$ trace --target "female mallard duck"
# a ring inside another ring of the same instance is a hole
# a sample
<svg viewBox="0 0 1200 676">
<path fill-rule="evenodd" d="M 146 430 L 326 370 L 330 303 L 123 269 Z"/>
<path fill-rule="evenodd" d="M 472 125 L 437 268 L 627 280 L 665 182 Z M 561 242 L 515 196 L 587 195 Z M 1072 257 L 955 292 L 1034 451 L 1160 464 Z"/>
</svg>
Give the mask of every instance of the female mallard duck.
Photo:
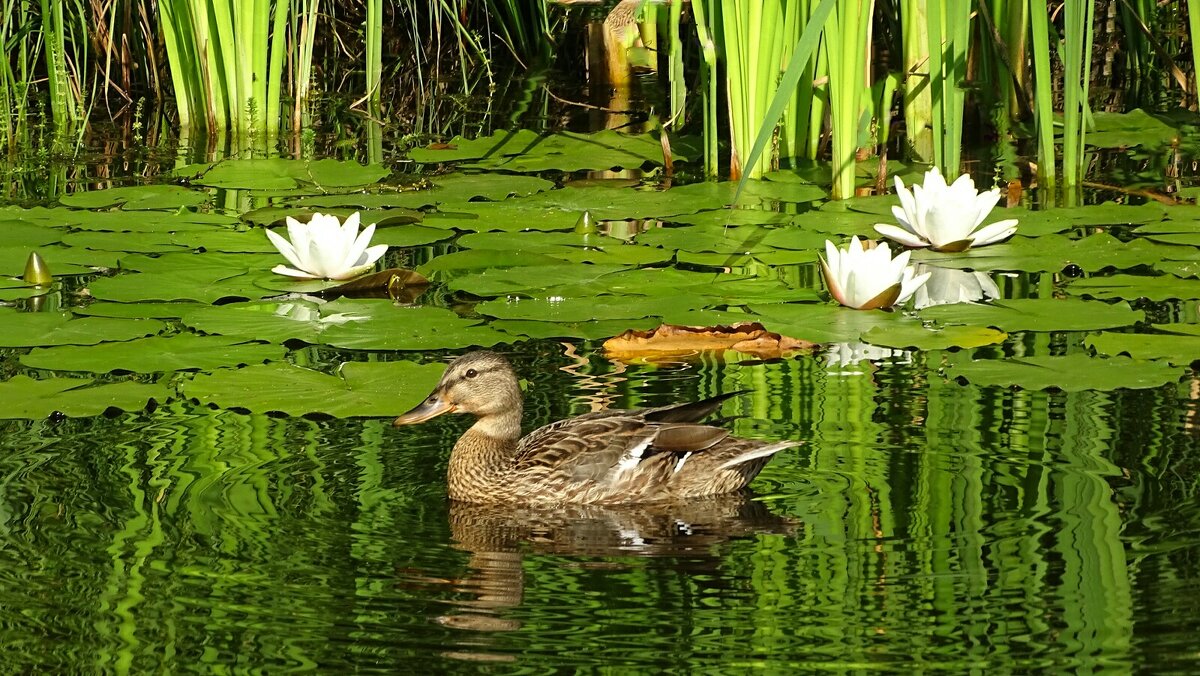
<svg viewBox="0 0 1200 676">
<path fill-rule="evenodd" d="M 597 411 L 538 428 L 523 438 L 520 434 L 523 397 L 515 374 L 507 360 L 496 353 L 479 350 L 452 361 L 433 392 L 423 402 L 394 421 L 395 426 L 419 423 L 447 412 L 470 413 L 478 420 L 456 443 L 450 457 L 448 473 L 449 496 L 457 500 L 481 503 L 572 503 L 603 504 L 638 503 L 699 497 L 734 492 L 746 486 L 776 452 L 798 445 L 794 440 L 770 444 L 732 437 L 727 430 L 695 423 L 736 393 L 723 395 L 697 402 L 650 409 Z"/>
</svg>

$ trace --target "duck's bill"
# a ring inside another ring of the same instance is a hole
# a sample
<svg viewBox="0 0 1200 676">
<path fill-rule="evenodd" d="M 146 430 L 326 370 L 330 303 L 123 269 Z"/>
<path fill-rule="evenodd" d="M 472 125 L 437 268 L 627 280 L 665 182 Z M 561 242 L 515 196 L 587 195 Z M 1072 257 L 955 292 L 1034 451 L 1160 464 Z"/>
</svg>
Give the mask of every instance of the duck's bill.
<svg viewBox="0 0 1200 676">
<path fill-rule="evenodd" d="M 456 412 L 456 406 L 435 394 L 433 394 L 417 406 L 393 420 L 393 426 L 399 426 L 420 423 L 446 413 Z"/>
</svg>

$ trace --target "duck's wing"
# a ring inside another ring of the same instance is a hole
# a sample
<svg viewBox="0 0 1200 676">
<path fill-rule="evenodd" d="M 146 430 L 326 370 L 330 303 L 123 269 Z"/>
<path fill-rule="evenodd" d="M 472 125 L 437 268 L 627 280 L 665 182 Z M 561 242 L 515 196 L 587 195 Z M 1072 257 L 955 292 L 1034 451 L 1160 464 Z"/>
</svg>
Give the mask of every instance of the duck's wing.
<svg viewBox="0 0 1200 676">
<path fill-rule="evenodd" d="M 679 464 L 693 453 L 709 449 L 728 437 L 729 432 L 721 428 L 688 423 L 662 423 L 645 419 L 644 411 L 602 411 L 541 427 L 520 441 L 514 457 L 514 467 L 517 471 L 538 474 L 546 481 L 576 485 L 583 484 L 609 488 L 645 486 L 668 480 Z"/>
</svg>

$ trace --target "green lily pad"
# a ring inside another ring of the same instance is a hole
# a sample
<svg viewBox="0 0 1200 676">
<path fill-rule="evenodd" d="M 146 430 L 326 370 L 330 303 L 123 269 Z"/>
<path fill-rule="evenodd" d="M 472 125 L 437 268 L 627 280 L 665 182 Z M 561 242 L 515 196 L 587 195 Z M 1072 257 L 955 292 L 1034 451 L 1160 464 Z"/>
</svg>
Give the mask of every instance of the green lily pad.
<svg viewBox="0 0 1200 676">
<path fill-rule="evenodd" d="M 722 227 L 748 225 L 771 225 L 780 226 L 790 224 L 795 216 L 771 210 L 752 208 L 736 208 L 732 209 L 715 209 L 677 216 L 669 218 L 670 223 L 681 225 L 711 226 Z M 828 220 L 827 216 L 821 220 Z"/>
<path fill-rule="evenodd" d="M 250 337 L 280 344 L 293 340 L 318 345 L 320 333 L 327 327 L 345 321 L 355 321 L 355 315 L 348 316 L 335 313 L 323 318 L 317 303 L 299 300 L 289 300 L 281 302 L 262 302 L 234 303 L 216 306 L 195 305 L 181 316 L 183 324 L 194 329 L 212 334 Z"/>
<path fill-rule="evenodd" d="M 561 265 L 562 260 L 541 254 L 514 251 L 471 249 L 435 257 L 425 264 L 418 267 L 417 271 L 431 279 L 444 278 L 448 273 L 479 270 L 490 268 L 500 268 L 534 266 Z"/>
<path fill-rule="evenodd" d="M 405 361 L 385 362 L 351 362 L 343 364 L 335 376 L 289 364 L 279 363 L 220 370 L 210 374 L 200 374 L 183 385 L 183 394 L 204 404 L 248 410 L 255 413 L 280 412 L 293 416 L 323 414 L 339 417 L 371 416 L 376 417 L 399 415 L 420 402 L 436 385 L 445 368 L 439 364 L 421 365 Z"/>
<path fill-rule="evenodd" d="M 93 280 L 89 286 L 90 293 L 96 299 L 126 303 L 146 301 L 194 301 L 204 303 L 214 303 L 220 300 L 238 299 L 255 300 L 276 294 L 263 286 L 269 284 L 274 275 L 268 272 L 242 273 L 220 268 L 182 269 L 173 272 L 156 273 L 152 272 L 127 274 Z"/>
<path fill-rule="evenodd" d="M 919 314 L 923 319 L 934 320 L 951 325 L 966 325 L 995 327 L 1008 332 L 1025 331 L 1081 331 L 1130 326 L 1146 319 L 1143 311 L 1131 309 L 1127 303 L 1121 302 L 1113 304 L 1069 298 L 997 300 L 989 304 L 964 303 L 934 306 L 920 310 Z"/>
<path fill-rule="evenodd" d="M 1077 241 L 1060 235 L 1049 235 L 1033 238 L 1015 238 L 1004 243 L 975 248 L 959 253 L 941 253 L 923 250 L 915 251 L 912 260 L 945 267 L 966 268 L 985 271 L 1004 270 L 1031 272 L 1056 272 L 1073 263 L 1085 271 L 1093 272 L 1108 268 L 1125 269 L 1141 265 L 1152 265 L 1167 258 L 1167 247 L 1140 240 L 1125 243 L 1102 231 Z"/>
<path fill-rule="evenodd" d="M 1086 133 L 1085 141 L 1088 145 L 1103 148 L 1114 148 L 1138 146 L 1153 147 L 1168 145 L 1177 141 L 1179 137 L 1179 131 L 1161 118 L 1151 115 L 1140 109 L 1135 109 L 1127 113 L 1112 113 L 1100 111 L 1092 113 L 1093 128 Z"/>
<path fill-rule="evenodd" d="M 22 276 L 30 253 L 36 250 L 46 263 L 51 274 L 55 277 L 94 274 L 97 268 L 105 268 L 116 267 L 118 255 L 113 252 L 102 252 L 58 246 L 43 246 L 35 249 L 24 247 L 0 247 L 0 275 L 16 277 Z"/>
<path fill-rule="evenodd" d="M 281 360 L 285 354 L 284 348 L 274 345 L 247 342 L 243 339 L 189 334 L 157 336 L 116 343 L 104 343 L 97 345 L 36 348 L 20 358 L 21 363 L 29 367 L 54 370 L 105 373 L 116 371 L 148 373 L 188 370 L 202 370 Z"/>
<path fill-rule="evenodd" d="M 730 254 L 740 254 L 763 253 L 769 251 L 773 248 L 763 242 L 772 232 L 769 228 L 758 226 L 723 227 L 719 226 L 685 226 L 666 228 L 651 228 L 636 237 L 637 243 L 644 246 L 659 247 L 674 251 L 703 252 Z"/>
<path fill-rule="evenodd" d="M 1158 301 L 1174 299 L 1200 299 L 1200 280 L 1179 278 L 1174 276 L 1139 276 L 1122 274 L 1103 277 L 1095 277 L 1076 280 L 1067 286 L 1067 291 L 1073 294 L 1105 300 L 1119 298 L 1132 300 L 1142 298 Z"/>
<path fill-rule="evenodd" d="M 115 233 L 126 232 L 157 233 L 167 234 L 194 231 L 209 231 L 235 228 L 241 224 L 236 217 L 219 214 L 184 211 L 173 212 L 151 211 L 88 211 L 59 208 L 46 211 L 59 223 L 75 230 Z"/>
<path fill-rule="evenodd" d="M 601 340 L 619 334 L 629 329 L 650 330 L 660 325 L 661 321 L 657 318 L 644 318 L 560 323 L 530 320 L 497 320 L 490 323 L 490 327 L 516 337 L 538 339 L 567 338 L 576 338 L 586 340 Z"/>
<path fill-rule="evenodd" d="M 421 223 L 427 227 L 446 228 L 475 232 L 494 231 L 514 232 L 528 230 L 572 230 L 579 219 L 582 211 L 567 211 L 527 203 L 523 200 L 512 199 L 501 202 L 474 202 L 454 205 L 454 211 L 428 213 Z"/>
<path fill-rule="evenodd" d="M 397 307 L 389 300 L 350 299 L 342 298 L 320 306 L 322 317 L 339 315 L 346 320 L 326 327 L 321 334 L 321 341 L 327 345 L 348 349 L 375 350 L 422 350 L 471 347 L 487 347 L 510 341 L 511 337 L 487 327 L 482 320 L 463 318 L 449 310 L 432 307 Z"/>
<path fill-rule="evenodd" d="M 33 249 L 62 241 L 63 230 L 50 228 L 45 226 L 27 223 L 20 220 L 0 220 L 0 233 L 3 233 L 3 242 L 6 247 Z"/>
<path fill-rule="evenodd" d="M 1006 333 L 988 327 L 955 325 L 938 328 L 931 328 L 907 323 L 886 327 L 875 327 L 863 333 L 860 339 L 874 345 L 897 348 L 913 348 L 925 350 L 942 350 L 954 347 L 971 348 L 1001 343 L 1008 337 Z"/>
<path fill-rule="evenodd" d="M 1154 269 L 1157 271 L 1173 275 L 1184 278 L 1195 278 L 1200 277 L 1200 260 L 1196 261 L 1165 261 L 1155 264 Z"/>
<path fill-rule="evenodd" d="M 482 302 L 476 306 L 476 311 L 484 315 L 501 319 L 546 321 L 557 323 L 577 323 L 595 320 L 632 320 L 650 317 L 661 317 L 673 311 L 702 308 L 709 304 L 707 300 L 698 296 L 677 294 L 670 297 L 642 297 L 604 296 L 588 298 L 533 298 L 523 299 L 509 298 Z"/>
<path fill-rule="evenodd" d="M 760 316 L 760 320 L 768 330 L 795 338 L 818 343 L 843 342 L 858 342 L 862 335 L 874 329 L 885 331 L 907 324 L 919 325 L 919 321 L 898 312 L 872 311 L 862 311 L 825 303 L 789 303 L 771 305 L 751 304 L 749 310 Z"/>
<path fill-rule="evenodd" d="M 195 302 L 148 302 L 126 303 L 108 302 L 100 301 L 84 306 L 71 308 L 76 315 L 103 317 L 137 319 L 145 318 L 160 319 L 180 318 L 189 311 L 196 308 L 209 307 Z"/>
<path fill-rule="evenodd" d="M 310 162 L 281 158 L 261 159 L 227 159 L 216 163 L 206 170 L 191 178 L 193 184 L 219 188 L 277 191 L 296 189 L 302 184 L 311 184 L 318 188 L 345 188 L 369 185 L 389 175 L 389 170 L 379 166 L 363 166 L 356 163 L 327 159 Z"/>
<path fill-rule="evenodd" d="M 409 151 L 409 156 L 414 162 L 425 163 L 439 163 L 484 158 L 514 156 L 531 150 L 543 141 L 543 137 L 531 130 L 503 131 L 473 139 L 467 139 L 457 135 L 447 143 L 437 144 L 437 148 L 415 148 Z"/>
<path fill-rule="evenodd" d="M 876 214 L 849 211 L 832 214 L 822 209 L 800 213 L 792 217 L 791 222 L 793 226 L 804 232 L 818 233 L 822 235 L 839 235 L 843 237 L 859 236 L 873 239 L 879 236 L 873 226 L 878 223 L 891 221 L 890 211 L 886 218 Z"/>
<path fill-rule="evenodd" d="M 357 208 L 347 207 L 319 208 L 300 208 L 292 206 L 266 206 L 242 214 L 242 221 L 254 225 L 268 227 L 285 225 L 289 217 L 307 223 L 315 213 L 337 216 L 343 222 L 350 216 L 356 212 L 360 214 L 363 227 L 374 224 L 380 227 L 420 223 L 424 218 L 423 213 L 411 208 L 390 207 L 363 211 Z"/>
<path fill-rule="evenodd" d="M 177 185 L 154 185 L 132 186 L 80 192 L 60 197 L 61 205 L 75 208 L 96 209 L 119 207 L 124 210 L 171 210 L 202 205 L 207 199 L 207 195 Z"/>
<path fill-rule="evenodd" d="M 1200 359 L 1200 335 L 1154 334 L 1104 332 L 1087 336 L 1082 343 L 1103 355 L 1127 355 L 1135 359 L 1163 359 L 1175 365 L 1188 365 Z"/>
<path fill-rule="evenodd" d="M 457 149 L 452 151 L 412 150 L 409 157 L 418 162 L 434 162 L 449 161 L 436 153 L 451 152 L 461 156 L 467 148 L 475 149 L 477 160 L 461 166 L 476 169 L 495 169 L 526 173 L 552 170 L 569 171 L 617 169 L 633 169 L 648 165 L 663 165 L 663 149 L 658 137 L 650 134 L 636 135 L 622 134 L 609 129 L 593 133 L 562 132 L 547 136 L 538 137 L 532 142 L 523 143 L 513 140 L 527 137 L 518 132 L 508 139 L 498 134 L 471 142 L 456 138 L 449 143 Z M 687 160 L 679 146 L 672 146 L 672 157 L 677 161 Z"/>
<path fill-rule="evenodd" d="M 618 220 L 656 218 L 666 218 L 720 208 L 726 205 L 724 197 L 717 194 L 717 190 L 708 184 L 694 184 L 663 190 L 643 190 L 623 188 L 591 187 L 570 187 L 544 192 L 530 197 L 505 202 L 541 209 L 555 209 L 580 214 L 587 210 L 595 220 Z"/>
<path fill-rule="evenodd" d="M 1058 388 L 1067 391 L 1130 389 L 1152 388 L 1178 381 L 1184 371 L 1165 362 L 1135 360 L 1123 357 L 1097 358 L 1081 354 L 1061 356 L 1029 357 L 1018 359 L 987 359 L 954 364 L 946 370 L 949 376 L 962 378 L 978 386 L 1017 386 L 1032 390 Z"/>
<path fill-rule="evenodd" d="M 91 317 L 76 318 L 70 313 L 23 313 L 7 308 L 0 308 L 0 347 L 27 347 L 69 345 L 93 345 L 108 341 L 126 341 L 156 334 L 165 328 L 162 322 L 151 320 L 138 320 Z"/>
<path fill-rule="evenodd" d="M 152 402 L 164 402 L 172 396 L 172 390 L 162 383 L 141 383 L 128 381 L 104 384 L 100 384 L 89 378 L 49 378 L 37 380 L 24 375 L 17 375 L 6 381 L 0 382 L 0 418 L 19 418 L 34 419 L 45 418 L 56 412 L 72 417 L 81 417 L 98 415 L 112 409 L 131 411 L 144 409 Z"/>
<path fill-rule="evenodd" d="M 539 265 L 534 268 L 486 269 L 480 272 L 457 277 L 446 283 L 449 289 L 483 297 L 491 297 L 522 294 L 531 295 L 566 285 L 576 285 L 582 287 L 593 283 L 611 273 L 626 269 L 619 265 L 565 265 L 560 263 L 553 265 Z M 606 288 L 601 281 L 594 287 L 596 295 Z M 590 290 L 583 293 L 593 295 Z"/>
</svg>

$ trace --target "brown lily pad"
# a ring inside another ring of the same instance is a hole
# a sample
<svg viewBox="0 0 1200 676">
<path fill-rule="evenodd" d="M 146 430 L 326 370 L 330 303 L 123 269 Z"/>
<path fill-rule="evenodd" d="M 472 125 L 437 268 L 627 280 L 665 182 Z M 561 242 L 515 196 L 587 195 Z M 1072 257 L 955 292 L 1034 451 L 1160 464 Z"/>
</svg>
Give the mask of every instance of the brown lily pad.
<svg viewBox="0 0 1200 676">
<path fill-rule="evenodd" d="M 603 346 L 607 358 L 617 361 L 652 361 L 697 356 L 704 352 L 733 350 L 765 359 L 786 357 L 796 352 L 814 348 L 814 343 L 781 335 L 766 330 L 759 322 L 748 322 L 727 326 L 713 326 L 701 327 L 664 324 L 653 330 L 629 330 L 606 341 Z"/>
</svg>

